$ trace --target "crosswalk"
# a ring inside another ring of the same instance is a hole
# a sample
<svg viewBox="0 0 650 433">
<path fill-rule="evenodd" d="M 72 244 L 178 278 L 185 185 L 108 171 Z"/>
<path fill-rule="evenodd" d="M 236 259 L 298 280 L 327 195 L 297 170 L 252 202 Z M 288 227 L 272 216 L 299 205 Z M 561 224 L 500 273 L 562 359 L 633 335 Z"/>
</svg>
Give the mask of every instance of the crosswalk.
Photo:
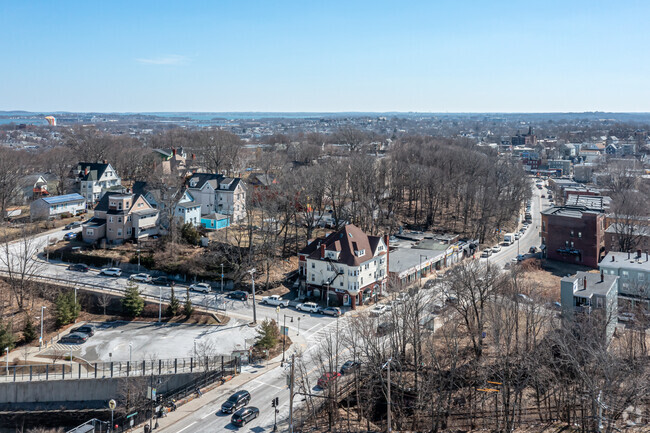
<svg viewBox="0 0 650 433">
<path fill-rule="evenodd" d="M 323 341 L 330 336 L 335 337 L 337 332 L 337 321 L 334 320 L 315 330 L 307 336 L 307 340 L 310 341 L 320 342 Z M 350 325 L 350 320 L 338 319 L 338 333 L 342 336 L 347 329 L 348 329 Z"/>
</svg>

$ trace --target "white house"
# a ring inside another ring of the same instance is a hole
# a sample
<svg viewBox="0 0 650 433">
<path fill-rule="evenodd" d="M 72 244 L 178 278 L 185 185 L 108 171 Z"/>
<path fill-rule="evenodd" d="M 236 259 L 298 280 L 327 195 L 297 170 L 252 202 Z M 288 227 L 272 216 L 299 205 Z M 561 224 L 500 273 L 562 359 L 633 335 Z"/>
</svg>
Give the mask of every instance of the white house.
<svg viewBox="0 0 650 433">
<path fill-rule="evenodd" d="M 183 195 L 176 205 L 174 212 L 174 216 L 179 219 L 182 224 L 190 223 L 197 227 L 201 226 L 201 204 L 197 202 L 189 191 L 184 191 Z"/>
<path fill-rule="evenodd" d="M 89 203 L 94 203 L 100 200 L 106 191 L 120 189 L 121 180 L 111 165 L 106 160 L 102 163 L 87 163 L 83 162 L 78 164 L 76 168 L 76 178 L 80 185 L 80 194 L 85 197 Z"/>
<path fill-rule="evenodd" d="M 357 304 L 362 305 L 365 300 L 375 295 L 385 293 L 388 276 L 388 239 L 377 236 L 368 236 L 361 229 L 349 223 L 325 238 L 320 238 L 313 241 L 299 253 L 299 273 L 305 280 L 307 290 L 322 299 L 329 298 L 343 305 L 348 305 L 355 309 Z"/>
<path fill-rule="evenodd" d="M 30 204 L 30 217 L 32 221 L 37 220 L 54 218 L 60 216 L 73 216 L 86 212 L 86 199 L 78 193 L 63 195 L 57 196 L 43 197 L 35 201 Z"/>
<path fill-rule="evenodd" d="M 246 214 L 246 191 L 243 181 L 239 178 L 229 178 L 219 174 L 201 173 L 195 173 L 187 182 L 190 193 L 201 206 L 201 214 L 206 215 L 214 213 L 222 214 L 231 216 L 232 222 L 235 223 L 243 219 Z"/>
</svg>

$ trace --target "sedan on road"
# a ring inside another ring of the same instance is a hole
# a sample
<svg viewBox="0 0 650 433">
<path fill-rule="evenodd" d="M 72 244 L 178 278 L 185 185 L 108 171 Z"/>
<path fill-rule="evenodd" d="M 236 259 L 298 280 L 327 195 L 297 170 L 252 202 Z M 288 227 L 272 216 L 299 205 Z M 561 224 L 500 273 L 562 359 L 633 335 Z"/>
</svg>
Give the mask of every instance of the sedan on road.
<svg viewBox="0 0 650 433">
<path fill-rule="evenodd" d="M 64 235 L 64 240 L 70 241 L 75 239 L 77 238 L 77 234 L 73 232 L 69 232 Z"/>
<path fill-rule="evenodd" d="M 122 273 L 121 269 L 113 267 L 114 268 L 107 268 L 103 269 L 100 271 L 100 275 L 119 277 L 120 277 Z"/>
<path fill-rule="evenodd" d="M 287 299 L 283 299 L 281 296 L 277 295 L 271 295 L 262 298 L 261 304 L 269 305 L 274 306 L 285 307 L 285 308 L 289 306 L 289 300 Z"/>
<path fill-rule="evenodd" d="M 148 283 L 152 282 L 152 277 L 149 275 L 145 273 L 140 273 L 132 275 L 131 275 L 128 280 L 135 281 L 144 283 Z"/>
<path fill-rule="evenodd" d="M 492 247 L 492 252 L 495 253 L 500 252 L 501 250 L 501 246 L 499 245 L 494 245 L 496 246 Z"/>
<path fill-rule="evenodd" d="M 376 305 L 375 307 L 370 310 L 370 315 L 377 316 L 379 316 L 383 314 L 387 311 L 387 307 L 384 305 Z"/>
<path fill-rule="evenodd" d="M 87 272 L 89 271 L 89 267 L 87 265 L 79 263 L 75 264 L 72 264 L 67 267 L 68 270 L 80 272 Z"/>
<path fill-rule="evenodd" d="M 327 307 L 321 310 L 321 314 L 337 317 L 341 316 L 343 314 L 340 308 L 336 307 Z"/>
<path fill-rule="evenodd" d="M 488 248 L 488 249 L 483 250 L 480 257 L 483 258 L 487 258 L 491 256 L 492 254 L 492 250 Z"/>
<path fill-rule="evenodd" d="M 208 293 L 211 291 L 211 287 L 209 284 L 205 283 L 195 283 L 197 284 L 192 284 L 189 288 L 190 290 L 199 292 Z"/>
<path fill-rule="evenodd" d="M 251 407 L 246 407 L 239 410 L 232 416 L 231 421 L 233 425 L 239 426 L 243 426 L 252 420 L 258 417 L 260 412 L 258 408 L 250 406 Z"/>
<path fill-rule="evenodd" d="M 76 221 L 68 224 L 64 227 L 64 230 L 70 230 L 76 228 L 81 227 L 81 222 Z"/>
<path fill-rule="evenodd" d="M 61 338 L 60 343 L 75 344 L 81 344 L 85 342 L 86 342 L 89 337 L 87 334 L 79 333 L 73 333 Z"/>
<path fill-rule="evenodd" d="M 231 299 L 237 299 L 243 301 L 247 301 L 248 299 L 248 293 L 247 293 L 243 291 L 234 291 L 229 293 L 225 296 Z"/>
<path fill-rule="evenodd" d="M 340 377 L 341 377 L 341 373 L 337 372 L 328 372 L 326 373 L 325 373 L 319 378 L 317 382 L 317 386 L 322 389 L 323 389 L 327 386 L 335 381 Z"/>
<path fill-rule="evenodd" d="M 91 337 L 95 334 L 93 327 L 88 325 L 84 325 L 74 329 L 71 332 L 71 334 L 85 334 L 89 337 Z"/>
<path fill-rule="evenodd" d="M 249 392 L 244 390 L 233 393 L 223 405 L 222 403 L 221 410 L 224 413 L 232 413 L 244 407 L 250 402 L 251 396 Z"/>
<path fill-rule="evenodd" d="M 320 313 L 320 307 L 315 303 L 311 302 L 307 302 L 305 303 L 297 304 L 296 309 L 299 311 L 314 313 Z"/>
<path fill-rule="evenodd" d="M 168 286 L 173 282 L 166 277 L 162 276 L 152 279 L 151 282 L 152 284 L 162 286 Z"/>
<path fill-rule="evenodd" d="M 345 362 L 341 368 L 341 371 L 340 371 L 342 375 L 348 374 L 353 372 L 354 370 L 359 368 L 361 364 L 357 361 L 355 361 L 349 360 Z"/>
</svg>

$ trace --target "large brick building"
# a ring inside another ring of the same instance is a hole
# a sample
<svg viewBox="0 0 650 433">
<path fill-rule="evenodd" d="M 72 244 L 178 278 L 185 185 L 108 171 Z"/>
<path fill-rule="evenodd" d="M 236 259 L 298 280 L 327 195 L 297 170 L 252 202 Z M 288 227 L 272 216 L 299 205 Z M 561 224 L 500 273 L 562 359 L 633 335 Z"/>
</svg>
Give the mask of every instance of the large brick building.
<svg viewBox="0 0 650 433">
<path fill-rule="evenodd" d="M 605 253 L 605 241 L 604 237 L 605 227 L 605 216 L 603 211 L 582 206 L 553 206 L 541 212 L 542 225 L 541 234 L 542 242 L 546 247 L 546 255 L 548 259 L 588 266 L 594 268 L 598 267 L 598 263 Z"/>
</svg>

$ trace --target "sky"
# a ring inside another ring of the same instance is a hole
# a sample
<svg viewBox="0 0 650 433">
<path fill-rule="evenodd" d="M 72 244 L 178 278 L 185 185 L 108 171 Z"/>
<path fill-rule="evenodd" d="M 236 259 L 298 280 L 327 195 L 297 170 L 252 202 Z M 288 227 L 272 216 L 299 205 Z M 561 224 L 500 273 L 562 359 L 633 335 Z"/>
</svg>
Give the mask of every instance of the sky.
<svg viewBox="0 0 650 433">
<path fill-rule="evenodd" d="M 253 1 L 245 0 L 180 1 L 152 0 L 68 1 L 0 0 L 0 110 L 99 112 L 232 112 L 255 111 L 278 112 L 546 112 L 589 111 L 650 112 L 650 55 L 650 28 L 647 24 L 650 1 L 548 0 L 481 0 L 370 1 L 354 0 Z"/>
</svg>

